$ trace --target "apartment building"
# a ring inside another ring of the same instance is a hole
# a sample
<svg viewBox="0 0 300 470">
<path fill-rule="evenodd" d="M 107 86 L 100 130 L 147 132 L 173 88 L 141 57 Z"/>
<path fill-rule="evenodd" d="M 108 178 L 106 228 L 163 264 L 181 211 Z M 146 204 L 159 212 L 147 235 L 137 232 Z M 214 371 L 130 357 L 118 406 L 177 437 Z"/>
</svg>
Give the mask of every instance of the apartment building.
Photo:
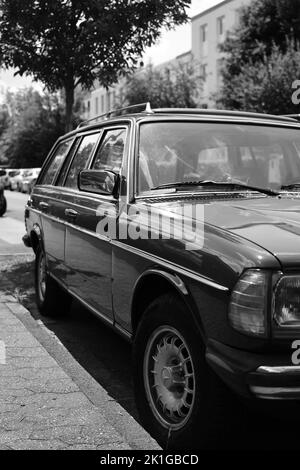
<svg viewBox="0 0 300 470">
<path fill-rule="evenodd" d="M 224 41 L 228 33 L 238 25 L 240 17 L 240 10 L 243 5 L 249 4 L 252 0 L 224 0 L 213 7 L 195 16 L 191 20 L 192 48 L 192 56 L 201 64 L 202 72 L 201 74 L 204 78 L 202 103 L 210 107 L 214 106 L 214 102 L 213 95 L 218 92 L 222 83 L 221 72 L 223 55 L 220 51 L 220 46 Z"/>
<path fill-rule="evenodd" d="M 240 16 L 240 10 L 243 5 L 249 4 L 252 0 L 223 0 L 211 8 L 191 18 L 190 28 L 191 38 L 191 50 L 174 58 L 170 55 L 170 60 L 156 66 L 160 70 L 173 64 L 193 59 L 201 69 L 199 74 L 204 77 L 203 88 L 201 99 L 201 105 L 208 107 L 215 107 L 214 96 L 218 91 L 222 83 L 221 72 L 223 55 L 220 51 L 220 46 L 224 41 L 228 33 L 238 25 Z M 94 91 L 92 91 L 85 101 L 85 118 L 88 119 L 107 112 L 114 106 L 115 100 L 122 87 L 122 81 L 107 90 L 96 85 Z"/>
</svg>

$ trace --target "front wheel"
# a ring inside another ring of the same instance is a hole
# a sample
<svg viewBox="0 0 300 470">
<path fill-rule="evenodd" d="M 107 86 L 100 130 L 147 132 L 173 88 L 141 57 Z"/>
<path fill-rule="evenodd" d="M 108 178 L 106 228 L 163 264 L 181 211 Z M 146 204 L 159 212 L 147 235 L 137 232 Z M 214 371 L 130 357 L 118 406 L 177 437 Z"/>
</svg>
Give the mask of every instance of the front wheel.
<svg viewBox="0 0 300 470">
<path fill-rule="evenodd" d="M 223 385 L 206 364 L 202 340 L 193 319 L 184 304 L 175 296 L 167 294 L 155 300 L 146 310 L 139 325 L 135 338 L 133 352 L 135 396 L 140 417 L 143 425 L 159 443 L 162 447 L 170 449 L 183 449 L 205 447 L 216 429 L 212 428 L 216 411 L 216 399 L 222 395 Z"/>
<path fill-rule="evenodd" d="M 35 286 L 37 305 L 42 316 L 54 317 L 66 314 L 69 310 L 71 302 L 71 298 L 69 294 L 61 288 L 57 282 L 49 275 L 47 267 L 46 256 L 44 250 L 39 246 L 36 253 L 35 268 Z"/>
</svg>

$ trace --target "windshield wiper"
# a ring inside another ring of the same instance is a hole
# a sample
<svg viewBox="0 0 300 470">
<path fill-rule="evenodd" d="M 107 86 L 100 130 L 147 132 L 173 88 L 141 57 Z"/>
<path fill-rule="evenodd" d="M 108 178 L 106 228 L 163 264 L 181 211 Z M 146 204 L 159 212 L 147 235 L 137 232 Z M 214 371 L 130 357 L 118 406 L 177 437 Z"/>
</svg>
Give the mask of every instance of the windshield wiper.
<svg viewBox="0 0 300 470">
<path fill-rule="evenodd" d="M 224 186 L 229 187 L 233 189 L 242 189 L 260 192 L 261 193 L 272 196 L 279 196 L 280 193 L 271 189 L 267 188 L 263 188 L 249 185 L 243 183 L 235 182 L 221 182 L 210 180 L 202 180 L 198 181 L 178 182 L 163 184 L 150 189 L 155 190 L 173 188 L 178 188 L 192 186 L 212 186 L 220 187 Z"/>
<path fill-rule="evenodd" d="M 281 190 L 287 190 L 300 189 L 300 182 L 298 183 L 294 183 L 286 185 L 281 186 Z"/>
</svg>

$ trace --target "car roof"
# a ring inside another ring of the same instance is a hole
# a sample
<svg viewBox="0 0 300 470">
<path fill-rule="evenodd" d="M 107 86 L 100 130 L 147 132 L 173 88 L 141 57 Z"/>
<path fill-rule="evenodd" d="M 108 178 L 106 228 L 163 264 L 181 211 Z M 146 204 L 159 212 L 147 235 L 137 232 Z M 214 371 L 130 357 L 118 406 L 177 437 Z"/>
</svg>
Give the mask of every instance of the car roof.
<svg viewBox="0 0 300 470">
<path fill-rule="evenodd" d="M 147 118 L 172 117 L 185 118 L 196 117 L 206 119 L 208 118 L 220 120 L 227 122 L 231 119 L 236 120 L 257 122 L 266 123 L 277 123 L 299 125 L 299 121 L 295 115 L 277 115 L 240 111 L 212 109 L 192 108 L 151 108 L 150 102 L 117 109 L 80 123 L 76 129 L 61 137 L 61 139 L 73 136 L 80 132 L 96 129 L 105 124 L 116 124 L 121 120 L 139 120 Z M 142 106 L 141 110 L 135 110 Z"/>
</svg>

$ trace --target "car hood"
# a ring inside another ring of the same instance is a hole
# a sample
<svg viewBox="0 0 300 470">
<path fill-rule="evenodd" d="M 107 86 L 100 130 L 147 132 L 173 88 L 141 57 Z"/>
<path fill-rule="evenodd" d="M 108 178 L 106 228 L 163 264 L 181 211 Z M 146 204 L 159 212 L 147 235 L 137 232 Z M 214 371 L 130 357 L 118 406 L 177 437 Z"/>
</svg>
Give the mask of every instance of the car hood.
<svg viewBox="0 0 300 470">
<path fill-rule="evenodd" d="M 300 199 L 294 199 L 283 197 L 281 199 L 274 197 L 250 198 L 223 200 L 213 200 L 202 202 L 200 198 L 186 200 L 178 199 L 166 202 L 159 203 L 161 210 L 176 213 L 182 213 L 183 204 L 195 205 L 200 203 L 203 207 L 204 227 L 212 226 L 220 230 L 220 232 L 226 231 L 245 240 L 251 241 L 275 256 L 284 267 L 293 266 L 300 266 Z"/>
</svg>

